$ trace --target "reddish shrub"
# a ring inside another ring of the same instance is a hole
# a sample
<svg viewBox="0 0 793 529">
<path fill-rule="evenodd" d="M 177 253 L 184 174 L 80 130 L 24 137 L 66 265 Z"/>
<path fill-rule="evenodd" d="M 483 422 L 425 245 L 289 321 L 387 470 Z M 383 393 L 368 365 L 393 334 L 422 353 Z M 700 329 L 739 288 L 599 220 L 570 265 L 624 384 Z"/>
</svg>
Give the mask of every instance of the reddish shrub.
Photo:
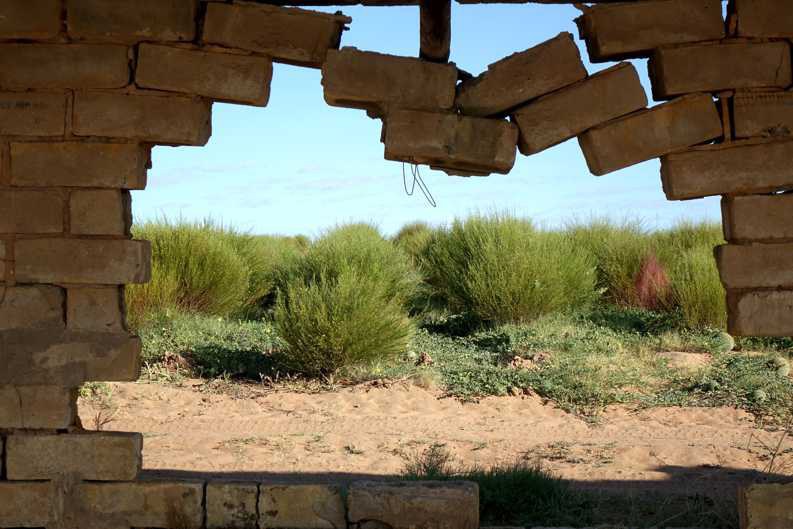
<svg viewBox="0 0 793 529">
<path fill-rule="evenodd" d="M 651 310 L 658 310 L 663 304 L 669 291 L 670 285 L 670 281 L 667 273 L 664 268 L 655 255 L 652 253 L 645 257 L 637 274 L 634 281 L 634 285 L 637 303 L 640 307 Z"/>
</svg>

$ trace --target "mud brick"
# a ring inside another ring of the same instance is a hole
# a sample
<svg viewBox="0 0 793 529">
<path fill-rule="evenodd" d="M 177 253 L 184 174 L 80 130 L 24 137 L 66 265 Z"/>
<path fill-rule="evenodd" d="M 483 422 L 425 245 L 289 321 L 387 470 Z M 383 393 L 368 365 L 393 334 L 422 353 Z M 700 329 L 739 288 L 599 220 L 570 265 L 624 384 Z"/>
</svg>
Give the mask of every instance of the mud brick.
<svg viewBox="0 0 793 529">
<path fill-rule="evenodd" d="M 728 292 L 728 331 L 735 336 L 766 336 L 789 337 L 793 334 L 793 290 Z M 753 514 L 748 515 L 758 523 L 743 526 L 752 529 L 786 528 L 790 527 L 791 519 L 789 518 L 780 525 L 768 525 L 774 516 L 774 504 L 763 507 L 758 506 Z M 785 508 L 781 511 L 776 511 L 778 516 L 791 512 L 786 503 L 775 504 Z M 750 500 L 748 505 L 751 509 L 755 509 Z"/>
<path fill-rule="evenodd" d="M 30 39 L 43 40 L 56 37 L 61 27 L 61 4 L 59 0 L 3 0 L 0 4 L 0 39 Z"/>
<path fill-rule="evenodd" d="M 101 189 L 99 190 L 76 190 L 71 193 L 69 202 L 70 214 L 70 228 L 72 234 L 85 235 L 125 235 L 128 231 L 131 221 L 130 201 L 128 195 L 118 190 L 112 189 Z"/>
<path fill-rule="evenodd" d="M 729 289 L 741 289 L 793 287 L 793 242 L 782 244 L 758 244 L 744 245 L 728 244 L 717 247 L 716 256 L 722 282 Z"/>
<path fill-rule="evenodd" d="M 56 499 L 55 487 L 49 482 L 9 482 L 1 481 L 0 486 L 0 527 L 43 527 L 50 524 L 50 507 Z"/>
<path fill-rule="evenodd" d="M 738 35 L 742 37 L 781 38 L 793 38 L 793 10 L 788 0 L 736 0 L 736 10 L 738 17 Z"/>
<path fill-rule="evenodd" d="M 455 103 L 463 114 L 475 116 L 489 116 L 498 115 L 545 94 L 552 92 L 585 78 L 587 73 L 571 33 L 561 33 L 556 37 L 530 49 L 514 54 L 488 66 L 488 70 L 477 77 L 461 83 Z"/>
<path fill-rule="evenodd" d="M 296 527 L 307 529 L 342 529 L 346 527 L 346 511 L 345 504 L 340 487 L 325 485 L 286 485 L 282 486 L 262 486 L 259 503 L 259 511 L 261 515 L 261 527 L 271 529 L 288 529 Z"/>
<path fill-rule="evenodd" d="M 87 287 L 83 288 L 69 288 L 67 292 L 67 325 L 70 330 L 80 331 L 120 332 L 124 330 L 124 321 L 122 310 L 121 289 L 117 287 Z"/>
<path fill-rule="evenodd" d="M 191 41 L 195 38 L 198 0 L 136 0 L 132 3 L 128 0 L 66 0 L 68 33 L 70 37 L 80 40 L 123 42 L 154 41 Z"/>
<path fill-rule="evenodd" d="M 715 104 L 709 95 L 694 95 L 680 98 L 652 108 L 634 113 L 591 129 L 579 137 L 579 142 L 587 161 L 590 171 L 596 175 L 602 175 L 697 144 L 723 136 L 722 123 Z"/>
<path fill-rule="evenodd" d="M 33 93 L 11 92 L 0 92 L 0 136 L 41 136 L 46 137 L 61 136 L 65 135 L 66 111 L 66 94 L 62 92 L 37 92 Z"/>
<path fill-rule="evenodd" d="M 0 429 L 64 429 L 73 425 L 77 416 L 77 390 L 55 386 L 14 386 L 2 385 L 0 389 Z"/>
<path fill-rule="evenodd" d="M 258 483 L 231 483 L 209 482 L 206 489 L 206 529 L 258 529 L 257 503 L 258 493 Z"/>
<path fill-rule="evenodd" d="M 646 107 L 648 100 L 634 66 L 628 63 L 621 63 L 577 83 L 541 98 L 519 109 L 511 117 L 520 129 L 519 149 L 522 154 L 529 155 L 540 152 L 576 136 L 595 126 Z"/>
<path fill-rule="evenodd" d="M 0 286 L 0 331 L 22 328 L 39 329 L 64 329 L 65 321 L 63 308 L 64 298 L 64 291 L 57 287 L 45 285 L 20 285 L 11 287 Z"/>
<path fill-rule="evenodd" d="M 793 193 L 773 195 L 729 196 L 722 198 L 722 214 L 725 237 L 729 242 L 744 242 L 763 241 L 770 242 L 793 241 Z"/>
<path fill-rule="evenodd" d="M 35 190 L 0 189 L 0 233 L 33 234 L 55 234 L 63 232 L 63 200 L 60 193 L 51 191 Z"/>
<path fill-rule="evenodd" d="M 738 93 L 734 98 L 734 122 L 735 134 L 737 138 L 763 137 L 793 137 L 793 92 L 775 92 L 773 93 Z"/>
</svg>

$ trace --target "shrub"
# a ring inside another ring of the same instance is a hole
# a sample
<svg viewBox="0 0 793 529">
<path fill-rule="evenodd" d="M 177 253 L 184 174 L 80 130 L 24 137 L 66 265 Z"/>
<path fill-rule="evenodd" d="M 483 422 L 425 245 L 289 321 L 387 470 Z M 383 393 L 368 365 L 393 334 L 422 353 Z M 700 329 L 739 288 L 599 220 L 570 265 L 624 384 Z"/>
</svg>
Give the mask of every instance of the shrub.
<svg viewBox="0 0 793 529">
<path fill-rule="evenodd" d="M 672 294 L 675 305 L 679 307 L 686 325 L 693 328 L 704 327 L 725 328 L 727 319 L 726 294 L 720 280 L 716 264 L 713 255 L 711 246 L 707 245 L 684 251 L 676 260 L 671 269 L 672 287 Z"/>
<path fill-rule="evenodd" d="M 425 250 L 427 245 L 431 238 L 432 234 L 432 230 L 426 223 L 420 222 L 416 222 L 405 225 L 401 228 L 393 238 L 393 242 L 415 260 L 418 260 L 421 255 Z"/>
</svg>

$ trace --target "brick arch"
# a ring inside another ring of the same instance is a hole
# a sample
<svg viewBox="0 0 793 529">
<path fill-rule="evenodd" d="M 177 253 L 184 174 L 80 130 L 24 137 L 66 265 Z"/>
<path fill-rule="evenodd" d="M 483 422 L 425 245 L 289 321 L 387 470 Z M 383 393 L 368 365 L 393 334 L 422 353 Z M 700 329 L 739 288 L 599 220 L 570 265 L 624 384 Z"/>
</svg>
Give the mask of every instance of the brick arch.
<svg viewBox="0 0 793 529">
<path fill-rule="evenodd" d="M 269 5 L 198 0 L 3 0 L 0 8 L 0 296 L 0 527 L 119 527 L 222 526 L 241 511 L 249 523 L 287 527 L 336 527 L 361 520 L 381 520 L 397 528 L 457 517 L 454 526 L 476 529 L 476 491 L 463 484 L 444 488 L 355 486 L 346 501 L 335 487 L 277 487 L 176 482 L 139 482 L 141 434 L 84 433 L 76 421 L 76 388 L 88 381 L 137 380 L 141 342 L 129 333 L 124 320 L 123 285 L 148 281 L 150 252 L 147 242 L 131 240 L 130 190 L 145 189 L 151 148 L 156 145 L 204 145 L 210 137 L 212 101 L 264 106 L 268 100 L 273 61 L 322 69 L 325 98 L 330 105 L 363 109 L 382 121 L 386 159 L 427 165 L 461 176 L 506 173 L 513 167 L 517 150 L 528 156 L 577 136 L 592 173 L 600 175 L 661 156 L 663 186 L 671 201 L 722 194 L 726 245 L 717 250 L 718 265 L 729 294 L 730 328 L 735 334 L 793 335 L 793 194 L 770 194 L 793 188 L 793 101 L 789 39 L 793 37 L 793 12 L 784 0 L 735 0 L 725 24 L 719 0 L 650 0 L 586 8 L 578 22 L 593 63 L 649 56 L 654 97 L 665 102 L 651 109 L 634 67 L 626 62 L 589 76 L 569 33 L 499 61 L 475 78 L 449 64 L 450 0 L 421 1 L 421 58 L 397 57 L 339 47 L 348 17 Z M 388 510 L 397 497 L 407 506 L 429 495 L 439 508 L 414 521 Z M 294 506 L 269 520 L 267 505 L 279 502 Z M 316 498 L 323 498 L 323 513 L 306 514 Z M 369 0 L 366 5 L 419 3 Z M 317 526 L 317 516 L 334 523 Z"/>
</svg>

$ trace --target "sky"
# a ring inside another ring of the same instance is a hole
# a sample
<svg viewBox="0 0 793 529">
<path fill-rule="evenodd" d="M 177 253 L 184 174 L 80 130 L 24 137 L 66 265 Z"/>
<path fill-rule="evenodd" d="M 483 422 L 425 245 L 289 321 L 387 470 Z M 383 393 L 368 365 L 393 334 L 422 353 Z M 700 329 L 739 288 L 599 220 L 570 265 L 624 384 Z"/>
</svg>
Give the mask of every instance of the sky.
<svg viewBox="0 0 793 529">
<path fill-rule="evenodd" d="M 331 107 L 324 103 L 320 70 L 275 64 L 270 101 L 266 108 L 215 103 L 213 111 L 213 135 L 206 147 L 155 147 L 146 191 L 133 192 L 133 209 L 136 223 L 159 218 L 194 220 L 210 218 L 249 233 L 317 236 L 337 224 L 362 221 L 376 224 L 385 234 L 392 234 L 407 222 L 422 221 L 437 225 L 472 213 L 509 212 L 551 227 L 594 217 L 642 221 L 648 228 L 662 228 L 683 220 L 719 220 L 719 199 L 667 202 L 661 189 L 659 161 L 653 160 L 599 178 L 589 173 L 576 139 L 527 158 L 519 153 L 511 174 L 474 178 L 452 177 L 422 166 L 421 174 L 438 204 L 433 208 L 419 192 L 407 197 L 403 187 L 402 163 L 384 161 L 380 121 L 368 118 L 364 111 Z M 515 52 L 522 51 L 566 31 L 574 34 L 589 73 L 601 70 L 612 64 L 590 65 L 573 21 L 579 13 L 573 6 L 530 4 L 453 5 L 451 61 L 470 73 L 480 74 L 489 64 Z M 418 56 L 418 7 L 349 7 L 337 8 L 354 19 L 342 38 L 342 45 L 398 55 Z M 646 61 L 634 61 L 650 98 Z"/>
</svg>

